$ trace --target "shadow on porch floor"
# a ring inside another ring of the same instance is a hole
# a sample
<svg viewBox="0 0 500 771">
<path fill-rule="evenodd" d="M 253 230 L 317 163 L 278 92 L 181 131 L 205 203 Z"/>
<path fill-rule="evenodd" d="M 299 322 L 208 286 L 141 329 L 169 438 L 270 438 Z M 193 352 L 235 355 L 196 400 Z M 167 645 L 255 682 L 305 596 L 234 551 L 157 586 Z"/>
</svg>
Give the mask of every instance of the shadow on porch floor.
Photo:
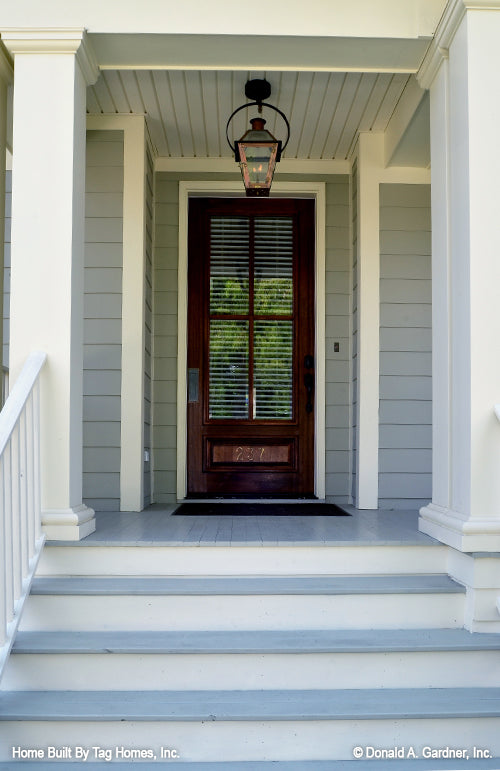
<svg viewBox="0 0 500 771">
<path fill-rule="evenodd" d="M 75 546 L 142 545 L 258 546 L 339 545 L 441 545 L 436 541 L 418 531 L 418 510 L 358 510 L 351 506 L 342 506 L 351 517 L 293 516 L 288 517 L 278 516 L 171 516 L 178 504 L 154 504 L 140 513 L 128 512 L 96 512 L 96 531 L 81 541 L 75 542 L 52 542 L 56 544 L 70 543 Z"/>
</svg>

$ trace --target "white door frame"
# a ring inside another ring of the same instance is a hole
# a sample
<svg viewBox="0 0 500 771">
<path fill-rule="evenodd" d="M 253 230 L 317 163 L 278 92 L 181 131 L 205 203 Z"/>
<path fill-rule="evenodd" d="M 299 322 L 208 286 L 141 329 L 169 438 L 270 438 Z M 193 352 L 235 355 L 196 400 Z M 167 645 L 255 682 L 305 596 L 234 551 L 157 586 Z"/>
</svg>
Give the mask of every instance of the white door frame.
<svg viewBox="0 0 500 771">
<path fill-rule="evenodd" d="M 184 500 L 187 490 L 187 319 L 188 269 L 188 205 L 190 197 L 228 196 L 237 197 L 242 195 L 242 182 L 179 181 L 179 251 L 178 274 L 178 357 L 177 380 L 177 499 Z M 325 183 L 317 182 L 273 182 L 273 195 L 283 197 L 314 198 L 316 205 L 315 293 L 315 432 L 315 494 L 320 500 L 325 498 L 326 455 L 325 450 L 325 413 L 326 409 L 325 380 L 325 234 L 326 201 Z"/>
</svg>

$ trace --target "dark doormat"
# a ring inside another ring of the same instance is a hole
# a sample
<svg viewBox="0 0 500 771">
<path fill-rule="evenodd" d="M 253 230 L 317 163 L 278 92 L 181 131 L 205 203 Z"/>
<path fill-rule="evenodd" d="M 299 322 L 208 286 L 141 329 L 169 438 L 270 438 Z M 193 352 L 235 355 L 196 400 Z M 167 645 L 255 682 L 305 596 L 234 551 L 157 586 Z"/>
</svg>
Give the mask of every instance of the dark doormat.
<svg viewBox="0 0 500 771">
<path fill-rule="evenodd" d="M 310 502 L 304 503 L 268 503 L 204 502 L 190 502 L 181 504 L 172 514 L 177 515 L 193 515 L 200 516 L 204 515 L 251 516 L 351 516 L 336 504 Z"/>
</svg>

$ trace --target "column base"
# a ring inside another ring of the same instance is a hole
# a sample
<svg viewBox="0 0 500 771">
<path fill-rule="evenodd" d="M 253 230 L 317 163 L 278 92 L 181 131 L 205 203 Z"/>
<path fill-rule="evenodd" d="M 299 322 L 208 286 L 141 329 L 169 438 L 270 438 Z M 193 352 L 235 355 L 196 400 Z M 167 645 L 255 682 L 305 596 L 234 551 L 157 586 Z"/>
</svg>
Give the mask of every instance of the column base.
<svg viewBox="0 0 500 771">
<path fill-rule="evenodd" d="M 81 540 L 96 530 L 96 526 L 95 513 L 93 509 L 89 508 L 83 504 L 78 505 L 78 506 L 66 509 L 51 509 L 42 511 L 42 532 L 46 534 L 47 540 L 72 541 Z"/>
<path fill-rule="evenodd" d="M 467 519 L 460 513 L 435 504 L 431 503 L 420 510 L 419 525 L 420 531 L 462 552 L 500 552 L 500 520 L 492 519 Z"/>
</svg>

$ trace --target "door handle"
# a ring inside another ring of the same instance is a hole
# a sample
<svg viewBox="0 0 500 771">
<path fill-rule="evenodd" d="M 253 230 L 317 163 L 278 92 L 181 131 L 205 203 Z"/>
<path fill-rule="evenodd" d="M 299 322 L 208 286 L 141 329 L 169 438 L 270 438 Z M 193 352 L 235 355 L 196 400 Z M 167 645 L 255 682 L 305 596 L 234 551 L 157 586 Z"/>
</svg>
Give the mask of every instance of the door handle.
<svg viewBox="0 0 500 771">
<path fill-rule="evenodd" d="M 313 406 L 312 399 L 314 384 L 314 377 L 312 373 L 309 372 L 304 375 L 304 384 L 306 389 L 307 395 L 306 412 L 310 414 L 313 410 Z"/>
</svg>

